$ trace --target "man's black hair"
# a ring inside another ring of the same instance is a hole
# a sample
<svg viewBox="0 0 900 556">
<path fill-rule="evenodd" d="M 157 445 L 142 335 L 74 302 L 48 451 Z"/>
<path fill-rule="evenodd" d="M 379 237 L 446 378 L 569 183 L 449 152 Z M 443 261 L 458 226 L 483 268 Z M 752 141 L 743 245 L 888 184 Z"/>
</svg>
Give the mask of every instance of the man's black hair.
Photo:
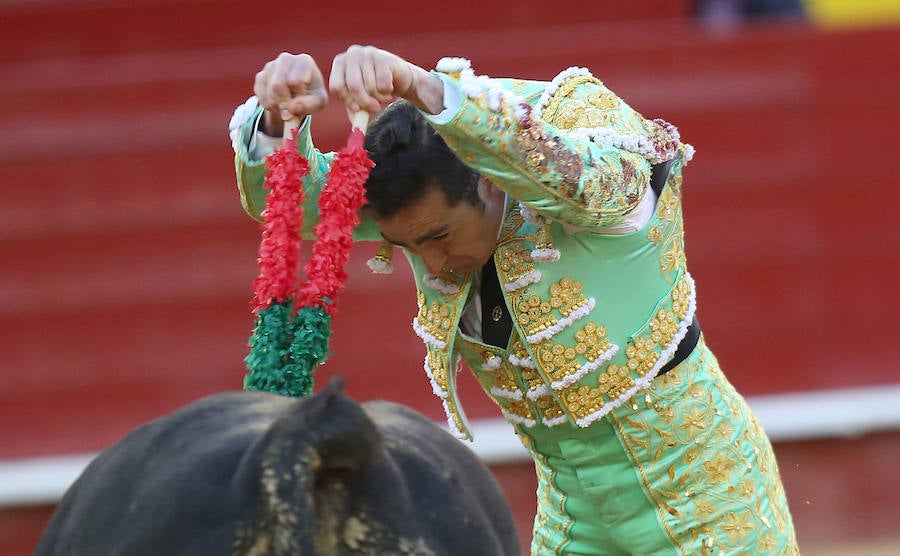
<svg viewBox="0 0 900 556">
<path fill-rule="evenodd" d="M 416 108 L 407 101 L 399 100 L 387 107 L 369 126 L 365 139 L 365 147 L 375 165 L 365 185 L 367 200 L 366 208 L 377 219 L 388 219 L 402 209 L 418 202 L 431 187 L 439 187 L 445 192 L 448 204 L 455 205 L 463 199 L 477 207 L 484 205 L 477 192 L 478 174 L 459 160 Z"/>
</svg>

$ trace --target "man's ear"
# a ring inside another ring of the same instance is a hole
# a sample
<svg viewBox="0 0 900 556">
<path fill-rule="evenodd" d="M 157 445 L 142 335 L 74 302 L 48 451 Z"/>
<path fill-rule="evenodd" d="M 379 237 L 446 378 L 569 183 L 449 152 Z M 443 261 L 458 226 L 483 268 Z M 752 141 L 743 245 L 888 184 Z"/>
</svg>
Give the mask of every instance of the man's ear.
<svg viewBox="0 0 900 556">
<path fill-rule="evenodd" d="M 485 176 L 480 176 L 478 182 L 478 193 L 480 198 L 485 201 L 489 200 L 495 197 L 500 197 L 505 195 L 504 191 Z"/>
</svg>

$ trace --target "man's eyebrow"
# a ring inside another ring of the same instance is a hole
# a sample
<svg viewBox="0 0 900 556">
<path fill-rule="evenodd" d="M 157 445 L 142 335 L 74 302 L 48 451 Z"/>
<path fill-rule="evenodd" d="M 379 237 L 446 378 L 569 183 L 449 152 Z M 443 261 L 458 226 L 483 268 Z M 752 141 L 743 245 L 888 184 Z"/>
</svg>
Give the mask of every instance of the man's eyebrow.
<svg viewBox="0 0 900 556">
<path fill-rule="evenodd" d="M 382 238 L 388 242 L 396 246 L 403 247 L 409 247 L 401 241 L 397 241 L 389 238 L 389 237 L 382 233 Z"/>
<path fill-rule="evenodd" d="M 448 232 L 449 228 L 449 224 L 444 224 L 425 233 L 415 239 L 414 242 L 417 246 Z"/>
<path fill-rule="evenodd" d="M 413 240 L 414 246 L 419 246 L 425 242 L 448 232 L 449 228 L 449 224 L 445 224 L 429 231 Z M 410 247 L 401 241 L 391 239 L 382 232 L 382 238 L 392 244 L 401 247 Z"/>
</svg>

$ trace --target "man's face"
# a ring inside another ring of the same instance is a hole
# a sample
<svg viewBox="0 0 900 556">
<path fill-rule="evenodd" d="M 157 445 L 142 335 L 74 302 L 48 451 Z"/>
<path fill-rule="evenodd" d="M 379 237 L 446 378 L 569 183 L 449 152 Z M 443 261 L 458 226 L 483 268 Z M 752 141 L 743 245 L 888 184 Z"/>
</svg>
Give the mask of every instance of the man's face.
<svg viewBox="0 0 900 556">
<path fill-rule="evenodd" d="M 485 264 L 494 252 L 504 208 L 505 197 L 504 192 L 482 177 L 477 190 L 485 206 L 476 206 L 464 199 L 453 206 L 449 205 L 443 190 L 435 186 L 431 187 L 418 202 L 398 211 L 393 217 L 376 221 L 384 239 L 394 244 L 402 247 L 422 259 L 431 274 L 436 276 L 444 269 L 465 273 L 480 267 Z"/>
</svg>

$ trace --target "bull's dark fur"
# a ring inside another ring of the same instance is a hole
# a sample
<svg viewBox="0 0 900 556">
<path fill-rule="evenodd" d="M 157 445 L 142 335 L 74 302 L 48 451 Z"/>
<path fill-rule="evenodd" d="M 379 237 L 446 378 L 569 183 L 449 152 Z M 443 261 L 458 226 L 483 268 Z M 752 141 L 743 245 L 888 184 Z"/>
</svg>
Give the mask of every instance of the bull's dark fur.
<svg viewBox="0 0 900 556">
<path fill-rule="evenodd" d="M 490 556 L 519 554 L 519 544 L 510 509 L 492 476 L 467 448 L 426 418 L 407 408 L 390 402 L 369 402 L 359 405 L 342 394 L 338 386 L 329 386 L 324 392 L 299 401 L 268 394 L 240 392 L 219 394 L 197 401 L 168 416 L 142 426 L 98 456 L 65 495 L 51 519 L 37 549 L 36 556 L 188 555 L 193 556 L 242 555 L 321 555 Z"/>
</svg>

